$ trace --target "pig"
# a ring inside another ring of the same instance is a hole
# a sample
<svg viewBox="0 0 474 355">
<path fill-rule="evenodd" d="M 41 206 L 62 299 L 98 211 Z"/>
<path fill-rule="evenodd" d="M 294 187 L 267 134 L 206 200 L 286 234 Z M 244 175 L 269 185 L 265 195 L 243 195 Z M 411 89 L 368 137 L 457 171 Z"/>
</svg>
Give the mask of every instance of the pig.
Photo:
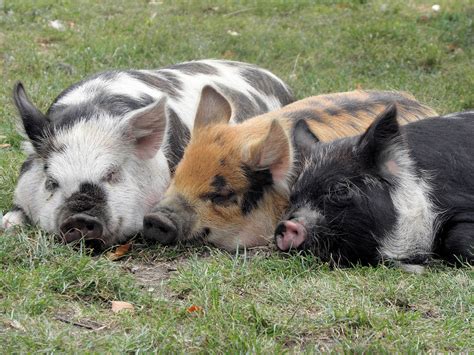
<svg viewBox="0 0 474 355">
<path fill-rule="evenodd" d="M 304 168 L 292 188 L 289 206 L 283 221 L 279 223 L 275 231 L 275 243 L 280 250 L 307 250 L 318 256 L 322 260 L 338 266 L 350 266 L 355 264 L 374 265 L 384 262 L 402 267 L 420 266 L 434 258 L 439 258 L 450 263 L 474 262 L 474 146 L 474 111 L 454 114 L 413 122 L 401 128 L 397 120 L 397 107 L 392 103 L 362 135 L 322 143 L 309 129 L 305 121 L 299 121 L 295 129 L 295 135 L 305 154 Z"/>
<path fill-rule="evenodd" d="M 290 187 L 302 168 L 299 162 L 299 152 L 295 151 L 292 131 L 295 121 L 304 120 L 319 139 L 327 141 L 363 132 L 388 103 L 396 101 L 400 108 L 400 122 L 404 123 L 435 115 L 435 111 L 415 100 L 411 95 L 404 93 L 376 91 L 358 91 L 316 96 L 299 101 L 278 110 L 255 117 L 237 124 L 228 125 L 232 110 L 224 97 L 215 91 L 205 90 L 202 95 L 196 117 L 192 136 L 163 200 L 144 219 L 143 235 L 151 243 L 158 242 L 165 245 L 181 241 L 196 239 L 230 251 L 240 247 L 247 248 L 266 245 L 272 238 L 275 227 L 287 205 Z"/>
<path fill-rule="evenodd" d="M 202 88 L 211 86 L 225 96 L 232 111 L 231 121 L 237 123 L 247 118 L 279 108 L 294 101 L 291 91 L 283 81 L 268 71 L 247 63 L 218 60 L 202 60 L 182 63 L 158 70 L 121 70 L 99 73 L 67 88 L 54 101 L 45 115 L 29 99 L 22 84 L 18 83 L 14 89 L 13 98 L 22 120 L 26 141 L 27 158 L 22 167 L 15 191 L 13 208 L 2 219 L 3 228 L 28 223 L 38 225 L 48 232 L 59 234 L 66 243 L 84 238 L 97 246 L 108 247 L 122 242 L 141 231 L 144 217 L 161 198 L 189 140 Z"/>
</svg>

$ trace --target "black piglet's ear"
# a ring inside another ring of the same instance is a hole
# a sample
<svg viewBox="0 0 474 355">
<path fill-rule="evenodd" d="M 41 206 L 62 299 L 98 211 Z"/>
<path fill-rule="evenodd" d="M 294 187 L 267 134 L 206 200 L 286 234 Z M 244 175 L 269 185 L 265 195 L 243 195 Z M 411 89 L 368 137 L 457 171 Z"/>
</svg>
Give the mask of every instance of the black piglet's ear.
<svg viewBox="0 0 474 355">
<path fill-rule="evenodd" d="M 13 94 L 14 102 L 20 114 L 25 132 L 35 148 L 38 148 L 39 143 L 43 137 L 46 130 L 49 125 L 49 119 L 37 108 L 34 105 L 29 99 L 21 82 L 17 82 L 14 87 Z"/>
<path fill-rule="evenodd" d="M 294 143 L 297 151 L 302 157 L 307 158 L 311 157 L 311 151 L 315 144 L 319 142 L 319 140 L 313 133 L 310 129 L 306 121 L 302 119 L 297 122 L 294 129 L 293 136 Z"/>
<path fill-rule="evenodd" d="M 403 141 L 401 139 L 400 128 L 397 119 L 397 109 L 395 104 L 390 104 L 376 119 L 361 137 L 357 145 L 357 152 L 362 159 L 369 165 L 371 166 L 382 163 L 382 160 L 391 159 L 386 153 L 399 149 Z"/>
</svg>

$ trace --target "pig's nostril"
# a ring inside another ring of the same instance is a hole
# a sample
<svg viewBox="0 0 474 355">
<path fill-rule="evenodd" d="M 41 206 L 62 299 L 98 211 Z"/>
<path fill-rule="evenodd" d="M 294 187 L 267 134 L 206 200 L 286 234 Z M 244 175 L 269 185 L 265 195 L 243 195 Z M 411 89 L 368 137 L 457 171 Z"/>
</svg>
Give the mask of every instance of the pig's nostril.
<svg viewBox="0 0 474 355">
<path fill-rule="evenodd" d="M 177 228 L 173 221 L 166 216 L 162 214 L 158 213 L 153 213 L 146 216 L 145 215 L 143 227 L 144 226 L 143 234 L 145 238 L 149 242 L 158 242 L 165 245 L 175 242 L 178 236 Z"/>
<path fill-rule="evenodd" d="M 158 229 L 159 232 L 162 233 L 168 233 L 169 231 L 169 229 L 162 226 L 159 226 Z"/>
<path fill-rule="evenodd" d="M 279 222 L 277 226 L 274 233 L 275 237 L 276 237 L 283 234 L 286 230 L 286 227 L 284 222 Z"/>
<path fill-rule="evenodd" d="M 307 236 L 307 232 L 304 226 L 298 222 L 294 220 L 287 220 L 279 223 L 275 231 L 275 240 L 277 245 L 280 250 L 285 251 L 298 248 L 306 240 Z"/>
<path fill-rule="evenodd" d="M 61 224 L 60 228 L 60 232 L 65 242 L 68 243 L 78 240 L 82 238 L 89 239 L 100 239 L 102 236 L 104 228 L 101 222 L 97 219 L 93 217 L 83 214 L 77 214 L 68 218 L 65 222 Z"/>
</svg>

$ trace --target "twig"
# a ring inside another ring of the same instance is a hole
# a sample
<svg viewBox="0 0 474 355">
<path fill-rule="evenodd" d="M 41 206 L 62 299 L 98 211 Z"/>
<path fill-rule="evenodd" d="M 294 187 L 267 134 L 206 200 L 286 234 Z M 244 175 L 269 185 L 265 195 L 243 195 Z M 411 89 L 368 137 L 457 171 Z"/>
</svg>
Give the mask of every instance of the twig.
<svg viewBox="0 0 474 355">
<path fill-rule="evenodd" d="M 97 331 L 106 328 L 106 325 L 101 326 L 99 327 L 95 327 L 91 325 L 83 324 L 85 323 L 76 322 L 72 320 L 65 318 L 61 316 L 55 316 L 55 319 L 59 321 L 73 325 L 79 327 L 91 330 Z"/>
</svg>

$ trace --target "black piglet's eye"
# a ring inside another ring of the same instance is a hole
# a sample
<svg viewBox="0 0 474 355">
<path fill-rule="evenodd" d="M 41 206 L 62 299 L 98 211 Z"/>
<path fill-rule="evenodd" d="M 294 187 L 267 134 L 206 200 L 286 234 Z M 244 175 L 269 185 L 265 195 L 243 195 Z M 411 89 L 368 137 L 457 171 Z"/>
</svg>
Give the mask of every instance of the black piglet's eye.
<svg viewBox="0 0 474 355">
<path fill-rule="evenodd" d="M 330 191 L 329 196 L 332 201 L 339 202 L 347 200 L 351 198 L 352 196 L 352 190 L 349 185 L 348 183 L 338 183 L 333 186 Z"/>
<path fill-rule="evenodd" d="M 52 177 L 48 177 L 45 183 L 45 189 L 51 192 L 55 191 L 59 186 L 59 183 L 53 178 Z"/>
</svg>

